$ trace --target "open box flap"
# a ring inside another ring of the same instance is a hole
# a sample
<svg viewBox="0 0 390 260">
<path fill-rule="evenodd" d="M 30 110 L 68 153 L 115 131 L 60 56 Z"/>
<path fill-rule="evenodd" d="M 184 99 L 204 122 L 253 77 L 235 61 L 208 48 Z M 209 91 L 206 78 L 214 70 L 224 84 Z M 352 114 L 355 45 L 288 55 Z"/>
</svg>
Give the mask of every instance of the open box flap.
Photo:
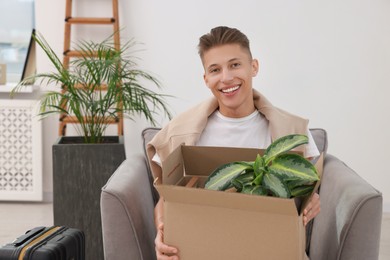
<svg viewBox="0 0 390 260">
<path fill-rule="evenodd" d="M 192 146 L 183 146 L 182 149 L 186 175 L 198 175 L 207 176 L 213 172 L 216 168 L 224 164 L 236 161 L 254 161 L 258 154 L 264 154 L 264 150 L 260 149 L 248 148 L 217 147 L 216 147 Z"/>
<path fill-rule="evenodd" d="M 162 162 L 162 173 L 163 171 L 162 178 L 162 183 L 169 185 L 174 185 L 179 182 L 179 181 L 183 176 L 183 171 L 184 167 L 182 153 L 182 149 L 183 145 L 180 145 L 182 146 L 177 147 L 168 157 L 165 161 Z"/>
</svg>

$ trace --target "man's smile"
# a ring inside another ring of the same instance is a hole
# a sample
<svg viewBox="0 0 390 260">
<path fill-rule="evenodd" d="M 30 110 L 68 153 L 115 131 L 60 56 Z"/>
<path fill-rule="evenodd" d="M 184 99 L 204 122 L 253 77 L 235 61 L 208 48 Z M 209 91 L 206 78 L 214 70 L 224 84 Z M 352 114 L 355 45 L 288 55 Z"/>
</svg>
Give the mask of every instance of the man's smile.
<svg viewBox="0 0 390 260">
<path fill-rule="evenodd" d="M 232 93 L 237 90 L 242 86 L 240 85 L 238 85 L 236 86 L 224 89 L 219 90 L 224 93 L 228 94 Z"/>
</svg>

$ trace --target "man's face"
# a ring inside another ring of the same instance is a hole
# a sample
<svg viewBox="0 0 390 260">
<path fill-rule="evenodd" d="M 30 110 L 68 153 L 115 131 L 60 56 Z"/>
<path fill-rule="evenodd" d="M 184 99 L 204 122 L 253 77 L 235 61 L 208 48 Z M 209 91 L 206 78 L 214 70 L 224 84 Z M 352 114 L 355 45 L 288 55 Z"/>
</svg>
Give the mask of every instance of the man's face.
<svg viewBox="0 0 390 260">
<path fill-rule="evenodd" d="M 204 79 L 206 84 L 218 101 L 219 105 L 219 111 L 224 115 L 230 117 L 243 117 L 249 115 L 255 110 L 253 101 L 252 82 L 252 78 L 258 73 L 258 61 L 251 59 L 249 53 L 237 44 L 227 44 L 229 45 L 216 46 L 204 53 L 203 58 L 203 65 L 205 70 Z"/>
</svg>

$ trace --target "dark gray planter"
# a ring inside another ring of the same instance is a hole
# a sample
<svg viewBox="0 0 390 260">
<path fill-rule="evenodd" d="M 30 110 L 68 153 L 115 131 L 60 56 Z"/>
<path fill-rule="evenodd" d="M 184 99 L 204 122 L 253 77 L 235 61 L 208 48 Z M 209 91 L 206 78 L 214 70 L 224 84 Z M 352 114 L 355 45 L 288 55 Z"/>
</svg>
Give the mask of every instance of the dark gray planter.
<svg viewBox="0 0 390 260">
<path fill-rule="evenodd" d="M 53 147 L 53 195 L 54 225 L 61 225 L 80 229 L 85 233 L 86 245 L 85 255 L 87 260 L 95 260 L 104 259 L 102 237 L 101 219 L 100 210 L 100 199 L 101 189 L 105 184 L 113 173 L 125 159 L 125 153 L 123 137 L 108 137 L 116 139 L 117 143 L 89 144 L 77 143 L 80 137 L 61 137 Z"/>
</svg>

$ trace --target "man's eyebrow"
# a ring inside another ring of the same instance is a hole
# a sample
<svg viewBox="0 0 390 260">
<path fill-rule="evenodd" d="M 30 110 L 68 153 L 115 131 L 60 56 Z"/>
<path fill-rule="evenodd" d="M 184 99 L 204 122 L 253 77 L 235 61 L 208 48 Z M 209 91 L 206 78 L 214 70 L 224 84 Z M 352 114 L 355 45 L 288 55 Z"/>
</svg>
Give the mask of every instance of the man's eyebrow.
<svg viewBox="0 0 390 260">
<path fill-rule="evenodd" d="M 233 58 L 231 59 L 227 62 L 231 62 L 235 61 L 240 60 L 240 58 Z"/>
<path fill-rule="evenodd" d="M 207 67 L 208 70 L 214 67 L 218 66 L 218 64 L 212 64 Z"/>
<path fill-rule="evenodd" d="M 229 60 L 228 59 L 228 63 L 240 60 L 240 58 L 233 58 Z M 207 69 L 209 69 L 216 66 L 220 66 L 217 64 L 212 64 L 208 66 Z"/>
</svg>

